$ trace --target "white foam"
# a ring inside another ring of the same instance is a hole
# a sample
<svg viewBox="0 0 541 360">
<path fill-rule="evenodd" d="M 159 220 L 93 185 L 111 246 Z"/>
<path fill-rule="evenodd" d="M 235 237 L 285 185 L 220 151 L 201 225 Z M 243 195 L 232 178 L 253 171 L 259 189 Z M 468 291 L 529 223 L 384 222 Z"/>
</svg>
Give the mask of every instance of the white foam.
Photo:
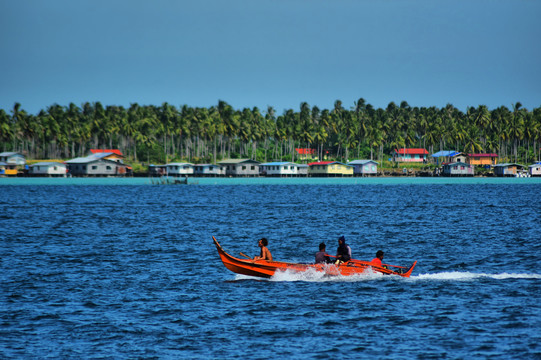
<svg viewBox="0 0 541 360">
<path fill-rule="evenodd" d="M 409 277 L 412 280 L 442 280 L 465 281 L 469 281 L 476 280 L 482 278 L 488 278 L 500 280 L 505 279 L 541 279 L 541 274 L 523 274 L 511 273 L 491 274 L 483 273 L 461 272 L 440 272 L 442 273 L 426 274 L 421 274 Z"/>
<path fill-rule="evenodd" d="M 289 270 L 283 271 L 277 271 L 270 281 L 296 281 L 319 282 L 338 282 L 336 281 L 345 282 L 353 282 L 380 279 L 384 277 L 383 274 L 374 272 L 370 269 L 365 270 L 363 273 L 348 276 L 338 275 L 329 275 L 324 272 L 316 270 L 312 268 L 302 272 L 297 272 Z"/>
<path fill-rule="evenodd" d="M 290 270 L 282 271 L 277 271 L 273 277 L 268 279 L 236 274 L 235 280 L 259 280 L 266 281 L 289 282 L 301 281 L 308 282 L 350 282 L 369 281 L 385 279 L 402 279 L 412 281 L 472 281 L 484 278 L 500 280 L 511 279 L 541 279 L 541 274 L 528 274 L 508 273 L 494 274 L 463 272 L 444 272 L 438 273 L 413 275 L 409 278 L 404 278 L 397 276 L 387 276 L 368 269 L 363 273 L 349 276 L 335 275 L 330 276 L 322 272 L 311 268 L 304 272 L 295 272 Z"/>
</svg>

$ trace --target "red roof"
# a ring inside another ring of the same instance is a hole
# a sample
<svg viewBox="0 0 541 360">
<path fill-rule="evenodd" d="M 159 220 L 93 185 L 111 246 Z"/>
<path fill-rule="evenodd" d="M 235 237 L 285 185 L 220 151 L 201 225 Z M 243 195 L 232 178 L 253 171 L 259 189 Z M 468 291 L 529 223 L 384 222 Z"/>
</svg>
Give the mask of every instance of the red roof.
<svg viewBox="0 0 541 360">
<path fill-rule="evenodd" d="M 313 162 L 308 164 L 309 166 L 314 165 L 326 165 L 334 163 L 336 163 L 336 161 L 322 161 L 320 162 Z"/>
<path fill-rule="evenodd" d="M 98 153 L 114 153 L 118 155 L 123 156 L 122 152 L 118 149 L 92 149 L 90 150 L 93 154 Z"/>
<path fill-rule="evenodd" d="M 428 151 L 426 149 L 420 148 L 401 148 L 400 150 L 396 149 L 395 150 L 397 153 L 402 155 L 405 154 L 424 154 L 428 155 Z"/>
<path fill-rule="evenodd" d="M 484 154 L 480 153 L 478 154 L 468 154 L 468 156 L 473 157 L 498 157 L 498 155 L 494 153 L 488 153 Z"/>
<path fill-rule="evenodd" d="M 296 148 L 297 153 L 302 155 L 313 154 L 315 153 L 315 149 L 307 148 Z"/>
</svg>

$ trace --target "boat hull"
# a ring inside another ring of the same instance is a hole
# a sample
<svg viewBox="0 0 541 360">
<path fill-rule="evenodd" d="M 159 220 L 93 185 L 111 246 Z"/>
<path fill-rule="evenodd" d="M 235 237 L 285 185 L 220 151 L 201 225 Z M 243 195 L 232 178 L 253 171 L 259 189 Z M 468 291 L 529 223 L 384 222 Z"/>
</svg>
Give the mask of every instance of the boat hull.
<svg viewBox="0 0 541 360">
<path fill-rule="evenodd" d="M 347 276 L 358 275 L 370 271 L 390 275 L 398 275 L 402 277 L 409 277 L 415 266 L 416 260 L 409 269 L 394 266 L 392 270 L 388 268 L 374 266 L 369 262 L 357 260 L 352 260 L 346 263 L 340 265 L 328 264 L 305 264 L 274 261 L 258 260 L 254 261 L 252 260 L 236 258 L 225 252 L 213 235 L 213 240 L 222 261 L 225 267 L 234 273 L 251 276 L 267 278 L 271 277 L 278 271 L 304 272 L 313 270 L 324 273 L 331 276 Z"/>
</svg>

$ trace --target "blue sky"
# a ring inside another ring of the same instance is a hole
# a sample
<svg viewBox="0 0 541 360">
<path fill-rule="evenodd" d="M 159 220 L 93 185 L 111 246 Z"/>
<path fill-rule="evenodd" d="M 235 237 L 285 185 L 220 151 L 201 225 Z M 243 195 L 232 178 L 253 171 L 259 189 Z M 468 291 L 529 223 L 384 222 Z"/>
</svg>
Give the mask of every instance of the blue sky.
<svg viewBox="0 0 541 360">
<path fill-rule="evenodd" d="M 163 104 L 210 107 L 222 99 L 238 109 L 257 106 L 264 112 L 271 105 L 280 115 L 285 108 L 298 110 L 301 102 L 330 109 L 337 99 L 348 109 L 361 97 L 374 106 L 385 108 L 391 100 L 398 104 L 405 99 L 411 106 L 445 106 L 448 102 L 463 110 L 470 106 L 486 105 L 491 109 L 520 102 L 529 110 L 541 106 L 541 0 L 434 0 L 418 1 L 396 0 L 200 0 L 196 1 L 84 0 L 0 0 L 0 108 L 10 112 L 16 101 L 32 114 L 51 105 L 100 101 L 104 105 Z"/>
</svg>

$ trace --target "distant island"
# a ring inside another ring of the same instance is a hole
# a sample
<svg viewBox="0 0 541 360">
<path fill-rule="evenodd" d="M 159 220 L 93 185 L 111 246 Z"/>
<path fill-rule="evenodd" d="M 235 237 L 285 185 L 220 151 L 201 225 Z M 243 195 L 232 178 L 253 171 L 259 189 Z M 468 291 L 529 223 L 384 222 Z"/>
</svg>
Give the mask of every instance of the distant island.
<svg viewBox="0 0 541 360">
<path fill-rule="evenodd" d="M 531 163 L 541 160 L 541 107 L 530 110 L 526 109 L 518 102 L 510 108 L 503 106 L 490 110 L 485 106 L 469 107 L 465 113 L 449 104 L 442 108 L 433 107 L 411 107 L 405 100 L 398 105 L 391 101 L 385 109 L 374 107 L 361 98 L 347 109 L 338 99 L 332 109 L 321 109 L 303 102 L 297 110 L 289 109 L 278 115 L 271 105 L 263 112 L 258 107 L 235 109 L 223 100 L 208 108 L 184 105 L 177 107 L 164 102 L 161 106 L 132 104 L 129 108 L 97 102 L 63 106 L 54 104 L 31 115 L 18 102 L 9 110 L 0 109 L 0 152 L 10 151 L 23 153 L 27 159 L 69 159 L 87 155 L 90 149 L 120 149 L 131 162 L 148 164 L 175 162 L 206 163 L 215 164 L 224 159 L 247 158 L 261 162 L 278 161 L 304 162 L 328 160 L 347 162 L 353 159 L 369 159 L 382 163 L 390 159 L 399 148 L 421 148 L 432 154 L 445 149 L 468 153 L 495 153 L 501 161 Z M 304 153 L 298 149 L 307 149 Z"/>
</svg>

